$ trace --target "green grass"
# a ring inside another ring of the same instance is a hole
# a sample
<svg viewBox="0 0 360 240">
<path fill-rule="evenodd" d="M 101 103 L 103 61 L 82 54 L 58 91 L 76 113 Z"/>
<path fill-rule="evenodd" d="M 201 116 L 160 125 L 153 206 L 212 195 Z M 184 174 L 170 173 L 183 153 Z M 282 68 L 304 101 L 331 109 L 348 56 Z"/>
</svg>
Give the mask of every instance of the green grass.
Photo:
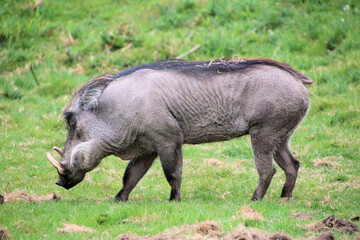
<svg viewBox="0 0 360 240">
<path fill-rule="evenodd" d="M 125 231 L 142 235 L 156 234 L 173 227 L 213 219 L 222 225 L 221 231 L 225 233 L 235 228 L 239 223 L 268 232 L 283 232 L 295 238 L 304 238 L 319 235 L 306 228 L 308 224 L 318 222 L 331 215 L 349 220 L 359 215 L 360 203 L 359 177 L 360 173 L 360 40 L 360 10 L 358 2 L 349 0 L 315 1 L 211 1 L 171 0 L 153 1 L 107 1 L 95 0 L 84 3 L 80 1 L 46 1 L 34 11 L 29 7 L 30 1 L 0 1 L 0 195 L 21 190 L 33 195 L 55 192 L 63 198 L 57 202 L 31 203 L 17 202 L 0 205 L 0 228 L 7 227 L 13 239 L 63 239 L 64 235 L 56 232 L 65 222 L 95 228 L 94 233 L 74 233 L 65 237 L 71 239 L 112 239 Z M 111 201 L 121 187 L 121 178 L 127 163 L 109 156 L 75 188 L 67 191 L 55 186 L 57 175 L 44 156 L 55 144 L 62 148 L 66 137 L 65 125 L 61 119 L 61 112 L 75 90 L 92 77 L 108 72 L 117 72 L 129 67 L 166 58 L 174 58 L 198 44 L 202 46 L 185 59 L 212 59 L 222 57 L 264 57 L 286 62 L 315 81 L 310 87 L 311 107 L 306 118 L 297 129 L 292 139 L 292 149 L 301 162 L 301 169 L 292 201 L 281 201 L 279 197 L 285 176 L 279 167 L 263 202 L 251 202 L 250 198 L 257 184 L 258 178 L 248 137 L 226 142 L 184 147 L 184 173 L 181 204 L 167 202 L 170 190 L 158 160 L 135 189 L 126 204 L 116 204 Z M 236 214 L 244 204 L 262 213 L 265 221 L 249 221 Z M 301 220 L 292 218 L 293 212 L 311 215 L 314 220 Z M 335 231 L 336 239 L 355 239 L 357 235 L 350 235 Z M 222 161 L 223 165 L 216 167 L 207 163 L 214 158 Z M 29 68 L 31 64 L 41 85 L 37 86 Z M 330 160 L 334 165 L 316 165 L 317 161 Z"/>
</svg>

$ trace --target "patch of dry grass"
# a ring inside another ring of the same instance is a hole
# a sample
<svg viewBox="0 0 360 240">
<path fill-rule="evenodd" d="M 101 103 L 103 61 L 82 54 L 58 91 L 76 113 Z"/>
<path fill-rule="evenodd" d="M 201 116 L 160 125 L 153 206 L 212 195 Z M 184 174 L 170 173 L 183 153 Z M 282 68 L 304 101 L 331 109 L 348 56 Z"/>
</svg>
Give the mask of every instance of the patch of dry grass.
<svg viewBox="0 0 360 240">
<path fill-rule="evenodd" d="M 63 224 L 63 226 L 62 228 L 58 228 L 57 232 L 67 234 L 74 233 L 85 232 L 87 233 L 95 231 L 95 230 L 89 227 L 77 225 L 75 224 Z"/>
</svg>

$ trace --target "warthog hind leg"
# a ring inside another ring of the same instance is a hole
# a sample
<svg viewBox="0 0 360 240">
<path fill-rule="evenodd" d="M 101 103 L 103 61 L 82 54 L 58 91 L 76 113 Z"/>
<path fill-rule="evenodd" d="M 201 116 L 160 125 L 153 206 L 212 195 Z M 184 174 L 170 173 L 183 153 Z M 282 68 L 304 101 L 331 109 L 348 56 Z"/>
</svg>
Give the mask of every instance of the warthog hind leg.
<svg viewBox="0 0 360 240">
<path fill-rule="evenodd" d="M 299 167 L 300 165 L 298 160 L 294 157 L 289 148 L 288 141 L 289 141 L 289 137 L 287 137 L 278 147 L 274 154 L 274 158 L 278 165 L 284 170 L 286 178 L 284 186 L 281 195 L 282 198 L 290 198 L 292 197 L 292 193 L 295 186 L 296 181 Z"/>
</svg>

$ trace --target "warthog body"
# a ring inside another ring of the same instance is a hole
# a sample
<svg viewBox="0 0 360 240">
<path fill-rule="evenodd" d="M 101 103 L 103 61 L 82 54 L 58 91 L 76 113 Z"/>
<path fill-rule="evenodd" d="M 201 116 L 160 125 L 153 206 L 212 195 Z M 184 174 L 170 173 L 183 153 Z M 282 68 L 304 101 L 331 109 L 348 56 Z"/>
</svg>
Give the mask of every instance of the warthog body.
<svg viewBox="0 0 360 240">
<path fill-rule="evenodd" d="M 304 84 L 312 83 L 310 79 L 292 69 L 289 65 L 266 59 L 232 59 L 200 62 L 173 60 L 162 61 L 147 65 L 143 65 L 112 75 L 103 75 L 82 86 L 75 94 L 71 103 L 63 112 L 69 129 L 64 151 L 55 148 L 61 156 L 61 163 L 56 162 L 50 154 L 47 155 L 60 174 L 57 184 L 68 189 L 74 186 L 82 180 L 87 172 L 95 168 L 105 156 L 114 155 L 126 160 L 130 160 L 123 178 L 123 188 L 116 196 L 115 201 L 126 201 L 135 186 L 148 170 L 157 156 L 159 156 L 165 175 L 171 187 L 170 200 L 180 200 L 181 196 L 180 190 L 182 179 L 182 145 L 203 143 L 228 140 L 250 134 L 256 166 L 259 176 L 259 183 L 251 200 L 262 200 L 275 172 L 272 159 L 285 171 L 286 179 L 281 197 L 291 197 L 297 176 L 299 163 L 291 153 L 288 146 L 289 138 L 306 113 L 309 105 L 309 94 Z"/>
</svg>

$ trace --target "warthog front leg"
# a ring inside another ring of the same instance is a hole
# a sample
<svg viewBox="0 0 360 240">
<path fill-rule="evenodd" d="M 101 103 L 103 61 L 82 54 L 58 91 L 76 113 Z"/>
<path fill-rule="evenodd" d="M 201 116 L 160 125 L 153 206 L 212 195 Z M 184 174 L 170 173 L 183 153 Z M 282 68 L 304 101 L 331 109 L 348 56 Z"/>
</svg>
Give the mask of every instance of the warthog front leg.
<svg viewBox="0 0 360 240">
<path fill-rule="evenodd" d="M 167 146 L 161 148 L 158 152 L 160 159 L 166 178 L 168 182 L 171 187 L 171 192 L 169 200 L 170 201 L 176 200 L 179 201 L 181 200 L 181 195 L 182 171 L 182 165 L 183 163 L 181 146 L 180 142 L 175 144 L 167 144 Z"/>
<path fill-rule="evenodd" d="M 123 179 L 123 187 L 115 197 L 115 201 L 123 201 L 123 202 L 127 201 L 130 193 L 136 185 L 141 179 L 145 174 L 151 166 L 155 159 L 156 159 L 157 155 L 156 153 L 152 153 L 147 155 L 141 156 L 130 161 L 125 171 L 125 173 Z"/>
</svg>

